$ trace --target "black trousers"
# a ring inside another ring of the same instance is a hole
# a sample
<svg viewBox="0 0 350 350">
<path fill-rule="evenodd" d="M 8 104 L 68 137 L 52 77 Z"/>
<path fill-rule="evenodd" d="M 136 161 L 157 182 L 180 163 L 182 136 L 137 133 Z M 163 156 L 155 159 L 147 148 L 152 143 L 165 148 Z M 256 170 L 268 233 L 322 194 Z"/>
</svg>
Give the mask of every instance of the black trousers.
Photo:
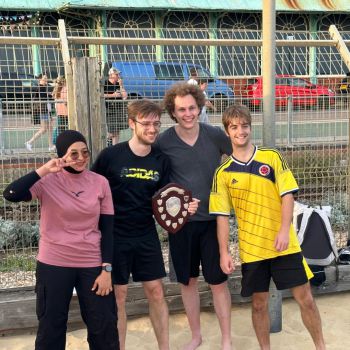
<svg viewBox="0 0 350 350">
<path fill-rule="evenodd" d="M 101 267 L 85 268 L 75 268 L 55 266 L 37 262 L 36 277 L 36 290 L 37 298 L 36 311 L 39 323 L 35 346 L 35 350 L 65 350 L 68 313 L 74 286 L 77 292 L 82 318 L 86 325 L 88 335 L 87 339 L 90 350 L 119 350 L 119 340 L 117 326 L 116 306 L 114 293 L 111 293 L 107 296 L 99 296 L 91 289 L 96 278 L 101 273 Z"/>
</svg>

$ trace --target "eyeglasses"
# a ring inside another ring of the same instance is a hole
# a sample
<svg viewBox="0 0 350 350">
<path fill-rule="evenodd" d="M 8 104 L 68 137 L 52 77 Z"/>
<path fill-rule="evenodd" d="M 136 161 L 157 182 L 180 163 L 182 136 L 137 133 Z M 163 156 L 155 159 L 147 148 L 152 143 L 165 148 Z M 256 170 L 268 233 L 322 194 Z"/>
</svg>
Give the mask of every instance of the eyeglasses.
<svg viewBox="0 0 350 350">
<path fill-rule="evenodd" d="M 90 151 L 87 149 L 80 151 L 71 151 L 69 155 L 72 160 L 75 161 L 79 159 L 79 154 L 81 154 L 83 158 L 87 159 L 88 158 L 90 157 Z"/>
<path fill-rule="evenodd" d="M 153 122 L 140 122 L 136 120 L 134 120 L 134 122 L 139 124 L 143 126 L 145 129 L 149 129 L 153 126 L 156 129 L 160 129 L 161 125 L 161 122 L 159 121 L 151 123 Z"/>
</svg>

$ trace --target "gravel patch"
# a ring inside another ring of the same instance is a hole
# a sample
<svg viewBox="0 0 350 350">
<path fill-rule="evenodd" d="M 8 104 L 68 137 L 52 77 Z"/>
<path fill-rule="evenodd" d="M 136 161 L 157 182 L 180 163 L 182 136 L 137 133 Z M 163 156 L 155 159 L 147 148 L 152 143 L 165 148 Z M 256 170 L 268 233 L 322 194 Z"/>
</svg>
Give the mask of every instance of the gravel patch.
<svg viewBox="0 0 350 350">
<path fill-rule="evenodd" d="M 16 288 L 20 287 L 35 286 L 35 271 L 23 271 L 15 268 L 12 272 L 0 272 L 0 289 Z M 346 246 L 348 238 L 347 232 L 336 232 L 335 237 L 336 243 L 338 248 Z M 230 245 L 230 251 L 234 261 L 237 266 L 240 265 L 238 245 L 237 242 L 232 242 Z M 162 247 L 164 260 L 167 272 L 169 272 L 169 251 L 167 242 L 162 242 Z M 3 261 L 5 260 L 3 257 Z"/>
</svg>

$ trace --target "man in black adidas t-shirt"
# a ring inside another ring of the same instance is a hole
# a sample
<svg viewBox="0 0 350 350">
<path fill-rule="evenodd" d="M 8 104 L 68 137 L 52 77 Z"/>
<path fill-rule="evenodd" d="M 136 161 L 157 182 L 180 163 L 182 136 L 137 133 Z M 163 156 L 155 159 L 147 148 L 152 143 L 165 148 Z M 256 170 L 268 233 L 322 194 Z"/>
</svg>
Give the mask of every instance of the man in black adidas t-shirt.
<svg viewBox="0 0 350 350">
<path fill-rule="evenodd" d="M 151 199 L 155 192 L 169 182 L 170 163 L 168 157 L 152 147 L 160 129 L 161 107 L 157 104 L 148 100 L 138 100 L 131 103 L 128 107 L 128 116 L 129 126 L 133 132 L 132 138 L 127 142 L 121 143 L 103 150 L 94 164 L 92 170 L 106 177 L 110 184 L 112 192 L 115 212 L 114 229 L 114 250 L 113 269 L 112 273 L 118 309 L 118 327 L 120 339 L 120 349 L 125 350 L 126 326 L 126 317 L 125 306 L 129 277 L 131 272 L 134 282 L 142 282 L 146 296 L 149 302 L 150 315 L 160 350 L 169 350 L 168 309 L 164 297 L 163 288 L 161 280 L 166 274 L 160 245 L 153 216 Z M 199 204 L 194 201 L 190 203 L 189 212 L 194 214 Z"/>
</svg>

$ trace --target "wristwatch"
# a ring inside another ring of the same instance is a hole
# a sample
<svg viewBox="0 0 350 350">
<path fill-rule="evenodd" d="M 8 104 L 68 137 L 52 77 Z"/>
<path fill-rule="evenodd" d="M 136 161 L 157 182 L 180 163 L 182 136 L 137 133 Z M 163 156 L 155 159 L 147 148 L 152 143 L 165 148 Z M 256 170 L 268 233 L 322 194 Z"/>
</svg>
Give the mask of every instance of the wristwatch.
<svg viewBox="0 0 350 350">
<path fill-rule="evenodd" d="M 107 272 L 112 272 L 112 266 L 110 265 L 104 265 L 103 267 L 102 265 L 102 270 L 106 271 Z"/>
</svg>

